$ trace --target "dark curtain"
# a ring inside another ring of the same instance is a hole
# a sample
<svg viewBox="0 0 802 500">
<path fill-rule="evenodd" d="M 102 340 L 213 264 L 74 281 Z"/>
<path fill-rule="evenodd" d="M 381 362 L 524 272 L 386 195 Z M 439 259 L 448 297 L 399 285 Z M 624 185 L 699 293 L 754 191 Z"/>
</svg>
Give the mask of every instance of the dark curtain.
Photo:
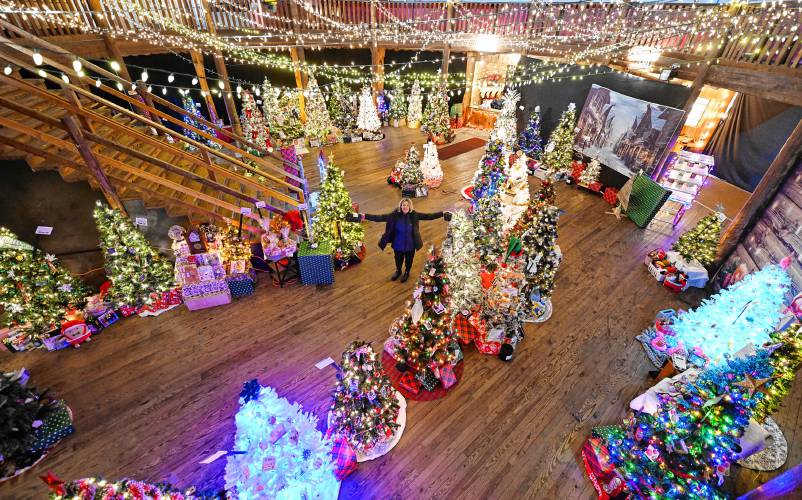
<svg viewBox="0 0 802 500">
<path fill-rule="evenodd" d="M 754 190 L 757 185 L 796 125 L 802 118 L 802 108 L 771 101 L 754 95 L 738 94 L 725 120 L 719 124 L 703 153 L 715 156 L 716 163 L 714 173 L 717 177 L 750 192 Z"/>
</svg>

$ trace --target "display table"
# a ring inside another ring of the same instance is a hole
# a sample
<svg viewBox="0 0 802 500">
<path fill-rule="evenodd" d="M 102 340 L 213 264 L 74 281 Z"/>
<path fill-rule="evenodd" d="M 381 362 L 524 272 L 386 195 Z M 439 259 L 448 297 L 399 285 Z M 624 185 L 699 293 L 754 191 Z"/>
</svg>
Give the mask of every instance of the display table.
<svg viewBox="0 0 802 500">
<path fill-rule="evenodd" d="M 267 263 L 272 272 L 274 285 L 283 288 L 285 285 L 294 283 L 299 278 L 298 263 L 297 259 L 295 255 L 277 260 L 266 260 Z"/>
</svg>

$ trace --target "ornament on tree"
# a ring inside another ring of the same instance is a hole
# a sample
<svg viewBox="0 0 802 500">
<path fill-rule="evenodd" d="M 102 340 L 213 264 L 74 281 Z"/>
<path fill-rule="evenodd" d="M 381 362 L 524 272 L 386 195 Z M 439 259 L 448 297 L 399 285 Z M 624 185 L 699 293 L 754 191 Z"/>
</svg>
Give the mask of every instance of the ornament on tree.
<svg viewBox="0 0 802 500">
<path fill-rule="evenodd" d="M 359 98 L 359 115 L 357 119 L 357 128 L 366 132 L 377 132 L 380 130 L 381 124 L 373 99 L 370 87 L 364 85 Z"/>
<path fill-rule="evenodd" d="M 421 90 L 419 82 L 416 79 L 412 87 L 408 102 L 407 121 L 409 127 L 413 128 L 417 128 L 422 118 L 422 101 Z"/>
<path fill-rule="evenodd" d="M 443 179 L 443 172 L 440 163 L 436 144 L 432 142 L 424 143 L 424 157 L 421 163 L 421 169 L 423 173 L 424 181 L 427 186 L 431 188 L 435 188 L 439 187 Z"/>
<path fill-rule="evenodd" d="M 132 222 L 120 212 L 98 202 L 94 212 L 94 217 L 100 237 L 100 244 L 104 257 L 106 274 L 112 285 L 107 298 L 115 307 L 148 305 L 153 301 L 152 294 L 160 295 L 174 287 L 174 270 L 171 262 L 151 248 L 145 237 Z"/>
<path fill-rule="evenodd" d="M 568 107 L 563 113 L 556 127 L 552 132 L 543 157 L 543 161 L 550 176 L 570 173 L 571 164 L 573 159 L 573 146 L 576 134 L 576 118 L 575 103 L 570 103 Z"/>
<path fill-rule="evenodd" d="M 453 141 L 454 137 L 454 133 L 451 127 L 448 105 L 449 100 L 445 86 L 441 83 L 438 87 L 438 89 L 430 94 L 422 120 L 422 131 L 426 132 L 429 136 L 429 140 L 437 142 L 446 143 Z"/>
</svg>

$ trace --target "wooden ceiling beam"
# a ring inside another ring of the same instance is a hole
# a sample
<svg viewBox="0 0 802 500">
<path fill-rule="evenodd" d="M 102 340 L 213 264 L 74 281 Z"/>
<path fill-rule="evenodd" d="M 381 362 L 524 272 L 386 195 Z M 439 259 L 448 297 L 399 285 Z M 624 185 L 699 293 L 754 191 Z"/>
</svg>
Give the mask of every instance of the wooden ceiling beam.
<svg viewBox="0 0 802 500">
<path fill-rule="evenodd" d="M 120 67 L 120 75 L 127 80 L 133 81 L 125 63 L 123 54 L 119 49 L 115 40 L 107 34 L 102 35 L 104 44 L 115 61 L 119 63 Z M 110 26 L 103 11 L 103 7 L 100 0 L 89 0 L 89 4 L 92 16 L 98 26 L 105 30 L 109 30 Z"/>
</svg>

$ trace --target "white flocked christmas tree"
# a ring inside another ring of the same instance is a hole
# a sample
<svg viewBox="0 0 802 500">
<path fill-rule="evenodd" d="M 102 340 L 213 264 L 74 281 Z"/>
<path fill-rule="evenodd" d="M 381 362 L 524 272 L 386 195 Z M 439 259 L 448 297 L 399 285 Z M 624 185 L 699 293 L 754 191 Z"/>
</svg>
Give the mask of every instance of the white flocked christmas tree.
<svg viewBox="0 0 802 500">
<path fill-rule="evenodd" d="M 458 210 L 452 214 L 447 237 L 443 249 L 443 257 L 445 262 L 450 294 L 450 305 L 454 313 L 470 312 L 473 307 L 482 301 L 482 290 L 480 276 L 480 264 L 474 242 L 474 229 L 472 220 L 464 211 Z"/>
<path fill-rule="evenodd" d="M 244 137 L 259 148 L 266 149 L 271 148 L 266 122 L 251 93 L 247 91 L 242 91 L 242 110 L 241 123 Z M 251 153 L 259 153 L 256 149 Z"/>
<path fill-rule="evenodd" d="M 589 163 L 585 169 L 581 173 L 579 177 L 579 182 L 586 184 L 591 184 L 598 181 L 601 171 L 601 166 L 598 160 L 594 159 L 589 162 Z"/>
<path fill-rule="evenodd" d="M 279 90 L 273 87 L 268 79 L 265 78 L 261 88 L 262 110 L 265 121 L 271 135 L 275 134 L 280 127 L 275 120 L 279 115 Z"/>
<path fill-rule="evenodd" d="M 514 155 L 510 157 L 511 167 L 510 165 L 508 176 L 500 191 L 500 195 L 502 218 L 502 229 L 506 231 L 510 229 L 527 209 L 530 199 L 528 176 L 527 160 L 526 156 L 519 152 L 513 161 Z"/>
<path fill-rule="evenodd" d="M 412 86 L 411 93 L 408 100 L 407 121 L 410 127 L 416 128 L 422 118 L 422 103 L 421 88 L 419 83 L 416 79 Z"/>
<path fill-rule="evenodd" d="M 321 91 L 314 76 L 310 73 L 308 81 L 306 108 L 307 121 L 305 125 L 305 131 L 307 138 L 314 139 L 323 142 L 332 130 L 333 126 Z"/>
<path fill-rule="evenodd" d="M 381 126 L 381 122 L 378 116 L 377 110 L 369 87 L 365 86 L 362 90 L 359 100 L 359 113 L 357 119 L 357 128 L 360 130 L 370 132 L 378 132 Z"/>
<path fill-rule="evenodd" d="M 521 96 L 516 90 L 507 90 L 503 96 L 501 112 L 495 124 L 495 137 L 502 141 L 507 151 L 511 152 L 517 140 L 517 129 L 516 108 Z"/>
<path fill-rule="evenodd" d="M 441 168 L 436 145 L 432 142 L 429 142 L 423 146 L 424 150 L 424 157 L 421 163 L 421 169 L 423 173 L 425 184 L 431 188 L 435 188 L 439 187 L 443 179 L 443 172 Z"/>
</svg>

